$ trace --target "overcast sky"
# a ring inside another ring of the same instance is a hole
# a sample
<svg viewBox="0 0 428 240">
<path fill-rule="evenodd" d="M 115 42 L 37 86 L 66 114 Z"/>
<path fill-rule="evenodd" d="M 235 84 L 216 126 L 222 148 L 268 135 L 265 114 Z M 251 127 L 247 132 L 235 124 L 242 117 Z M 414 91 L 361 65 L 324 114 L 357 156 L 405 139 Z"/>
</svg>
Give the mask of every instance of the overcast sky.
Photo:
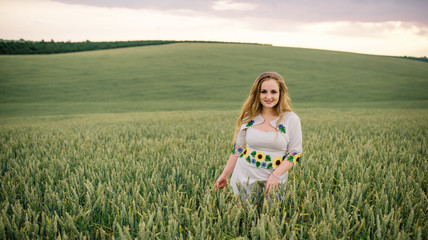
<svg viewBox="0 0 428 240">
<path fill-rule="evenodd" d="M 365 53 L 387 55 L 428 56 L 428 0 L 267 0 L 261 1 L 249 0 L 87 0 L 0 0 L 0 39 L 22 39 L 31 40 L 80 41 L 157 40 L 207 40 L 267 43 L 279 46 L 314 48 Z"/>
</svg>

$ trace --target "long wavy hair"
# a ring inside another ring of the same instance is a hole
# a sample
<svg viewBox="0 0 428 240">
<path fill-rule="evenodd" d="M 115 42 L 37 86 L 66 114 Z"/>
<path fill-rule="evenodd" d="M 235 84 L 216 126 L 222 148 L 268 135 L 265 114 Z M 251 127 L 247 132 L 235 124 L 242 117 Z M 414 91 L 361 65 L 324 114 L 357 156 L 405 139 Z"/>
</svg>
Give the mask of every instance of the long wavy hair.
<svg viewBox="0 0 428 240">
<path fill-rule="evenodd" d="M 233 142 L 235 142 L 239 131 L 242 124 L 250 121 L 256 116 L 261 113 L 263 107 L 260 101 L 261 86 L 264 81 L 273 79 L 278 83 L 279 87 L 279 99 L 277 104 L 273 107 L 275 112 L 279 116 L 278 120 L 276 124 L 279 124 L 283 117 L 284 113 L 292 111 L 291 103 L 291 99 L 289 96 L 287 87 L 282 76 L 275 72 L 265 72 L 260 75 L 254 82 L 251 90 L 247 99 L 241 108 L 241 112 L 239 117 L 237 120 L 237 124 L 235 130 Z"/>
</svg>

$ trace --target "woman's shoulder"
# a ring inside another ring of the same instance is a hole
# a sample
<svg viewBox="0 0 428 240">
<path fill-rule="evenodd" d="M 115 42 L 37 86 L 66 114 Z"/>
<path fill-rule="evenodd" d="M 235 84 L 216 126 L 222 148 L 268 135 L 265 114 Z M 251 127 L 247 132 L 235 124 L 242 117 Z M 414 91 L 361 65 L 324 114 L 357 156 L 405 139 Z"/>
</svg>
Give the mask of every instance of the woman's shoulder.
<svg viewBox="0 0 428 240">
<path fill-rule="evenodd" d="M 242 122 L 240 129 L 241 131 L 251 127 L 254 125 L 257 125 L 264 121 L 262 117 L 261 118 L 260 114 L 259 114 L 254 117 L 246 121 Z"/>
<path fill-rule="evenodd" d="M 299 121 L 300 121 L 300 120 L 299 116 L 294 112 L 290 111 L 289 112 L 285 112 L 283 116 L 283 118 L 281 122 Z"/>
</svg>

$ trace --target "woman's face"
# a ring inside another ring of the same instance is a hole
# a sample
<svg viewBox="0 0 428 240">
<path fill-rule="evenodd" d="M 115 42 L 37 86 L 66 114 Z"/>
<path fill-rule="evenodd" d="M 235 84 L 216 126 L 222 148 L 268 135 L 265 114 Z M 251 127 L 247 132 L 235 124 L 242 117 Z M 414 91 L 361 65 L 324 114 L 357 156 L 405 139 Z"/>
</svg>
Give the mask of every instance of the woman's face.
<svg viewBox="0 0 428 240">
<path fill-rule="evenodd" d="M 276 80 L 272 79 L 269 79 L 264 81 L 261 85 L 260 94 L 260 101 L 263 107 L 266 108 L 270 108 L 274 107 L 278 103 L 280 95 L 279 90 L 279 86 Z"/>
</svg>

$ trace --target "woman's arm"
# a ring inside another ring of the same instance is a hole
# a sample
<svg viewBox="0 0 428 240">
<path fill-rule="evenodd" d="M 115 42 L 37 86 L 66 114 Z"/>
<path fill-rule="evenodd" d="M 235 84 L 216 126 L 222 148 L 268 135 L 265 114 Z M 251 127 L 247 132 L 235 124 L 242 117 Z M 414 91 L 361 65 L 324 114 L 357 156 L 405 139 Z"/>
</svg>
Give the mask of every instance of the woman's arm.
<svg viewBox="0 0 428 240">
<path fill-rule="evenodd" d="M 300 155 L 302 151 L 302 135 L 300 119 L 295 113 L 290 119 L 288 125 L 289 126 L 287 130 L 289 135 L 289 140 L 287 148 L 290 155 L 285 159 L 282 162 L 272 173 L 268 178 L 265 185 L 266 191 L 268 192 L 277 188 L 278 187 L 279 179 L 281 176 L 292 168 L 294 164 L 297 164 L 300 159 Z"/>
<path fill-rule="evenodd" d="M 242 153 L 243 152 L 246 145 L 246 130 L 240 130 L 238 134 L 234 145 L 232 150 L 232 154 L 230 155 L 227 163 L 223 171 L 223 172 L 217 180 L 215 184 L 216 191 L 219 188 L 223 188 L 226 186 L 228 177 L 231 175 L 235 167 L 238 158 Z"/>
<path fill-rule="evenodd" d="M 270 191 L 273 190 L 277 189 L 279 182 L 279 177 L 281 176 L 288 171 L 293 167 L 294 163 L 285 160 L 274 170 L 268 178 L 265 184 L 265 188 L 267 193 L 269 194 Z"/>
<path fill-rule="evenodd" d="M 228 177 L 230 176 L 233 171 L 237 161 L 238 157 L 237 155 L 231 154 L 229 157 L 228 161 L 222 173 L 215 183 L 215 187 L 216 191 L 218 188 L 223 188 L 226 186 Z"/>
</svg>

